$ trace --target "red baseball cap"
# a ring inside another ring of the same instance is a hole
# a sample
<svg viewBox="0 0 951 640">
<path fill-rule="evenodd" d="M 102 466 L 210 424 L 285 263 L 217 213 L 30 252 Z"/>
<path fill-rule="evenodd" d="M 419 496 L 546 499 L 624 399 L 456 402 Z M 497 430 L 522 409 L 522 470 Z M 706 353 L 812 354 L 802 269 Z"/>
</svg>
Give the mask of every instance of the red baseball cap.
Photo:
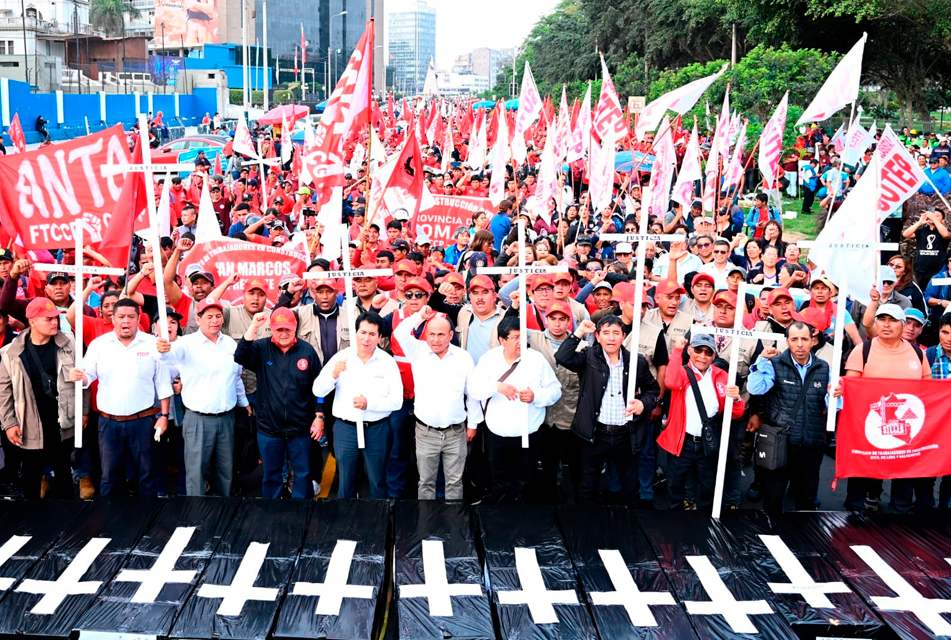
<svg viewBox="0 0 951 640">
<path fill-rule="evenodd" d="M 701 280 L 705 280 L 709 282 L 712 286 L 716 286 L 714 277 L 708 273 L 702 272 L 696 274 L 693 279 L 691 285 L 695 284 Z"/>
<path fill-rule="evenodd" d="M 771 305 L 781 298 L 786 298 L 792 300 L 794 299 L 788 289 L 781 287 L 771 290 L 768 296 L 768 304 Z"/>
<path fill-rule="evenodd" d="M 546 317 L 550 317 L 552 314 L 559 313 L 564 315 L 569 318 L 572 318 L 573 316 L 570 306 L 564 302 L 556 300 L 552 302 L 547 311 Z"/>
<path fill-rule="evenodd" d="M 281 329 L 289 329 L 296 330 L 298 323 L 296 316 L 293 312 L 285 308 L 281 308 L 274 311 L 270 317 L 270 326 L 272 330 Z"/>
<path fill-rule="evenodd" d="M 737 304 L 737 295 L 731 291 L 727 290 L 722 290 L 715 295 L 712 301 L 714 305 L 722 301 L 727 302 L 731 307 L 736 308 Z"/>
<path fill-rule="evenodd" d="M 468 286 L 469 291 L 478 288 L 486 289 L 494 292 L 496 289 L 494 282 L 488 275 L 477 275 L 472 278 Z"/>
<path fill-rule="evenodd" d="M 444 278 L 444 282 L 446 282 L 459 287 L 465 288 L 465 282 L 464 278 L 461 273 L 455 272 L 451 272 Z"/>
<path fill-rule="evenodd" d="M 318 289 L 322 287 L 328 287 L 332 289 L 336 289 L 335 282 L 332 278 L 320 278 L 313 280 L 313 286 L 312 284 L 314 290 Z"/>
<path fill-rule="evenodd" d="M 403 271 L 407 272 L 414 276 L 417 275 L 417 267 L 416 263 L 412 261 L 407 259 L 403 259 L 396 263 L 394 270 L 394 274 Z"/>
<path fill-rule="evenodd" d="M 428 294 L 432 294 L 433 290 L 429 282 L 425 278 L 419 277 L 412 277 L 404 284 L 403 292 L 412 288 L 417 288 L 422 290 Z"/>
<path fill-rule="evenodd" d="M 223 304 L 215 298 L 209 297 L 199 302 L 196 313 L 200 316 L 209 308 L 216 308 L 223 311 Z"/>
<path fill-rule="evenodd" d="M 40 317 L 51 318 L 55 318 L 59 316 L 60 312 L 55 305 L 50 299 L 43 297 L 36 297 L 27 306 L 25 314 L 28 319 Z"/>
<path fill-rule="evenodd" d="M 804 309 L 802 313 L 802 321 L 803 321 L 819 331 L 824 331 L 829 328 L 829 322 L 830 318 L 826 316 L 823 312 L 816 307 L 810 306 Z"/>
<path fill-rule="evenodd" d="M 666 279 L 657 283 L 655 290 L 655 295 L 660 294 L 671 295 L 677 293 L 686 294 L 686 289 L 676 280 L 670 279 Z"/>
<path fill-rule="evenodd" d="M 551 276 L 552 283 L 555 283 L 564 281 L 570 283 L 574 282 L 570 272 L 557 272 L 550 275 Z"/>
<path fill-rule="evenodd" d="M 612 288 L 612 301 L 618 301 L 633 302 L 635 298 L 635 285 L 629 282 L 619 282 Z"/>
<path fill-rule="evenodd" d="M 550 275 L 546 274 L 537 274 L 534 278 L 530 285 L 531 290 L 533 291 L 540 287 L 540 286 L 545 285 L 553 287 L 553 281 Z"/>
<path fill-rule="evenodd" d="M 258 289 L 265 293 L 267 292 L 267 287 L 264 281 L 260 279 L 255 278 L 255 279 L 250 280 L 246 287 L 245 286 L 245 291 L 250 291 L 254 289 Z"/>
</svg>

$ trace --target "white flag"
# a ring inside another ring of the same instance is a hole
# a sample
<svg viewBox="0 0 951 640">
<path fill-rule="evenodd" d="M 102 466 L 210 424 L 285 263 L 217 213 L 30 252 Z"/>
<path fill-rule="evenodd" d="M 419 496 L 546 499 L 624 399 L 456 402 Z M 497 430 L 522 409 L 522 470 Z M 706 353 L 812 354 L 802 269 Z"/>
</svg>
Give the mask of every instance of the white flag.
<svg viewBox="0 0 951 640">
<path fill-rule="evenodd" d="M 293 128 L 288 122 L 285 116 L 282 118 L 281 139 L 281 163 L 285 164 L 292 159 L 294 150 L 292 138 Z"/>
<path fill-rule="evenodd" d="M 814 121 L 824 121 L 830 117 L 836 112 L 857 99 L 859 90 L 862 62 L 867 36 L 864 32 L 862 37 L 842 59 L 827 79 L 815 97 L 797 122 L 795 126 Z"/>
<path fill-rule="evenodd" d="M 591 156 L 589 160 L 589 188 L 591 205 L 595 216 L 604 209 L 610 207 L 613 193 L 613 186 L 615 171 L 615 163 L 616 147 L 614 141 L 607 141 L 603 146 L 591 140 Z"/>
<path fill-rule="evenodd" d="M 564 84 L 557 118 L 555 127 L 556 133 L 554 151 L 554 155 L 556 162 L 561 162 L 567 155 L 569 141 L 571 130 L 570 124 L 571 115 L 567 104 L 566 91 L 566 87 Z"/>
<path fill-rule="evenodd" d="M 676 165 L 676 152 L 673 145 L 673 133 L 671 129 L 669 119 L 665 116 L 660 137 L 655 142 L 654 148 L 655 154 L 655 160 L 652 170 L 648 187 L 648 195 L 643 198 L 648 205 L 648 215 L 664 216 L 669 206 L 671 185 Z"/>
<path fill-rule="evenodd" d="M 734 185 L 738 185 L 741 181 L 744 173 L 743 150 L 745 143 L 747 125 L 744 123 L 738 134 L 737 141 L 732 158 L 728 166 L 724 172 L 724 179 L 723 188 L 725 189 Z"/>
<path fill-rule="evenodd" d="M 682 115 L 691 109 L 697 102 L 701 96 L 728 68 L 730 64 L 724 64 L 720 71 L 707 77 L 701 78 L 661 96 L 649 104 L 639 113 L 635 131 L 635 135 L 638 140 L 643 140 L 645 133 L 655 130 L 666 112 L 670 110 Z"/>
<path fill-rule="evenodd" d="M 529 209 L 544 220 L 546 224 L 551 224 L 550 203 L 555 194 L 557 174 L 557 162 L 555 156 L 555 132 L 550 127 L 541 157 L 535 192 L 528 202 Z"/>
<path fill-rule="evenodd" d="M 454 150 L 454 146 L 453 135 L 451 126 L 445 126 L 444 138 L 440 146 L 441 146 L 442 158 L 441 169 L 443 173 L 448 173 L 452 159 L 452 154 Z"/>
<path fill-rule="evenodd" d="M 466 163 L 468 167 L 476 171 L 480 171 L 485 166 L 487 155 L 487 125 L 489 118 L 488 112 L 483 112 L 481 123 L 476 135 L 471 139 Z"/>
<path fill-rule="evenodd" d="M 873 142 L 874 138 L 861 126 L 859 117 L 856 117 L 853 122 L 845 138 L 845 147 L 842 158 L 844 165 L 854 167 L 868 146 Z"/>
<path fill-rule="evenodd" d="M 688 208 L 693 199 L 694 181 L 702 179 L 698 132 L 695 122 L 685 153 L 671 199 Z"/>
<path fill-rule="evenodd" d="M 209 194 L 207 181 L 203 181 L 195 232 L 195 244 L 208 241 L 221 239 L 222 237 L 218 219 Z"/>
<path fill-rule="evenodd" d="M 591 83 L 589 82 L 585 95 L 582 101 L 580 109 L 575 125 L 571 133 L 566 161 L 570 163 L 584 158 L 591 138 L 591 129 L 592 125 L 591 110 Z"/>
<path fill-rule="evenodd" d="M 254 158 L 259 157 L 245 119 L 245 114 L 238 116 L 233 144 L 233 152 Z"/>
<path fill-rule="evenodd" d="M 169 190 L 171 180 L 164 180 L 160 201 L 157 208 L 157 217 L 159 237 L 171 237 L 170 195 Z"/>
<path fill-rule="evenodd" d="M 763 129 L 760 140 L 758 162 L 759 169 L 766 183 L 770 185 L 776 180 L 779 173 L 779 166 L 782 149 L 788 106 L 788 90 L 776 108 L 772 116 Z"/>
<path fill-rule="evenodd" d="M 539 118 L 542 108 L 542 102 L 531 72 L 529 64 L 526 60 L 518 105 L 518 110 L 514 130 L 514 135 L 511 143 L 512 157 L 520 164 L 524 163 L 527 157 L 527 148 L 525 142 L 525 135 L 534 122 Z"/>
</svg>

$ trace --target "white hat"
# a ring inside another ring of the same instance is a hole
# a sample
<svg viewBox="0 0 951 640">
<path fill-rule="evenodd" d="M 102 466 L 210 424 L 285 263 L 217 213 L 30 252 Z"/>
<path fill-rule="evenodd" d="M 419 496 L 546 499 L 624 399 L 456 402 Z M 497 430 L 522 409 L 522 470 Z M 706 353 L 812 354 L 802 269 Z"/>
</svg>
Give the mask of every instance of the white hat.
<svg viewBox="0 0 951 640">
<path fill-rule="evenodd" d="M 409 212 L 405 209 L 401 208 L 394 211 L 392 215 L 392 219 L 399 221 L 408 221 L 410 217 Z"/>
<path fill-rule="evenodd" d="M 633 249 L 631 244 L 626 242 L 619 242 L 615 247 L 614 251 L 616 255 L 620 253 L 629 253 L 627 254 L 633 253 Z"/>
<path fill-rule="evenodd" d="M 416 235 L 416 245 L 419 246 L 428 244 L 432 244 L 430 239 L 425 232 L 420 231 Z"/>
</svg>

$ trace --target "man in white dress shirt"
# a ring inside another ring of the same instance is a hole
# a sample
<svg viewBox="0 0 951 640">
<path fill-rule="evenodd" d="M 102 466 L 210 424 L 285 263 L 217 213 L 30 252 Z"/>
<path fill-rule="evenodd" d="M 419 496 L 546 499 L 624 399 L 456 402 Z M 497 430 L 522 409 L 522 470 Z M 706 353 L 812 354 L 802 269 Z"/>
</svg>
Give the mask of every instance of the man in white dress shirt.
<svg viewBox="0 0 951 640">
<path fill-rule="evenodd" d="M 165 468 L 160 459 L 157 439 L 167 429 L 172 385 L 166 368 L 161 364 L 155 337 L 138 330 L 140 307 L 133 299 L 126 298 L 115 302 L 112 321 L 115 330 L 91 341 L 83 362 L 84 368 L 70 370 L 70 380 L 83 382 L 85 388 L 99 379 L 98 407 L 101 418 L 99 426 L 99 444 L 102 462 L 101 496 L 108 496 L 125 478 L 125 461 L 130 458 L 136 468 L 140 495 L 144 497 L 156 497 L 164 483 L 160 483 Z"/>
<path fill-rule="evenodd" d="M 237 343 L 221 331 L 224 321 L 222 305 L 216 298 L 204 298 L 198 305 L 197 314 L 198 332 L 179 338 L 173 345 L 161 338 L 156 343 L 163 364 L 177 368 L 182 382 L 182 400 L 185 407 L 185 417 L 183 423 L 183 436 L 185 447 L 186 485 L 187 495 L 205 495 L 204 483 L 213 453 L 216 461 L 214 488 L 223 496 L 231 496 L 234 452 L 234 409 L 236 405 L 246 408 L 250 416 L 251 410 L 241 378 L 242 367 L 233 361 Z"/>
<path fill-rule="evenodd" d="M 491 503 L 519 502 L 530 503 L 539 501 L 538 463 L 541 457 L 541 434 L 538 429 L 545 417 L 545 408 L 553 404 L 561 397 L 562 388 L 552 368 L 541 354 L 531 349 L 521 354 L 519 320 L 516 316 L 501 319 L 498 325 L 498 334 L 501 345 L 488 351 L 480 360 L 470 379 L 468 390 L 473 398 L 483 403 L 487 428 L 486 439 L 492 486 L 490 499 Z M 529 447 L 523 449 L 521 439 L 527 410 Z"/>
<path fill-rule="evenodd" d="M 478 402 L 466 395 L 467 384 L 475 366 L 471 355 L 461 348 L 451 344 L 454 334 L 452 323 L 444 314 L 438 314 L 427 305 L 409 317 L 394 330 L 394 336 L 403 347 L 405 355 L 411 363 L 415 386 L 415 432 L 417 465 L 419 473 L 418 500 L 432 500 L 436 498 L 435 485 L 441 459 L 445 477 L 445 500 L 463 500 L 462 478 L 467 454 L 467 442 L 473 439 L 482 414 Z M 415 339 L 414 330 L 425 321 L 424 341 Z"/>
<path fill-rule="evenodd" d="M 387 499 L 386 462 L 388 443 L 387 421 L 391 413 L 401 408 L 403 401 L 403 386 L 398 367 L 393 357 L 378 348 L 384 325 L 383 319 L 374 312 L 360 314 L 355 323 L 356 335 L 350 346 L 339 351 L 325 363 L 313 386 L 313 395 L 325 398 L 335 390 L 332 412 L 336 420 L 333 427 L 334 449 L 339 471 L 338 497 L 342 499 L 355 498 L 358 468 L 361 451 L 358 446 L 356 421 L 362 416 L 364 429 L 365 443 L 362 455 L 370 487 L 370 499 Z M 323 427 L 319 425 L 316 437 L 320 439 Z"/>
</svg>

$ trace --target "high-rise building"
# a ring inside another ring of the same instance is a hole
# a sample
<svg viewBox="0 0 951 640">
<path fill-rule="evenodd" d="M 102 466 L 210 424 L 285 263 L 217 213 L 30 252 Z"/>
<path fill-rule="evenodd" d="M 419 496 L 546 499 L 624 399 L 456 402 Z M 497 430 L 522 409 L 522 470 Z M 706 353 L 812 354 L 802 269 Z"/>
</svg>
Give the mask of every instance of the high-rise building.
<svg viewBox="0 0 951 640">
<path fill-rule="evenodd" d="M 405 7 L 389 13 L 387 28 L 388 32 L 388 65 L 393 69 L 393 87 L 396 92 L 412 95 L 420 94 L 423 89 L 430 63 L 435 57 L 436 11 L 423 0 L 411 0 Z"/>
<path fill-rule="evenodd" d="M 499 50 L 487 48 L 478 48 L 468 53 L 457 56 L 453 68 L 453 72 L 463 74 L 471 74 L 488 78 L 490 88 L 494 86 L 501 68 L 507 64 L 511 64 L 512 50 Z"/>
</svg>

